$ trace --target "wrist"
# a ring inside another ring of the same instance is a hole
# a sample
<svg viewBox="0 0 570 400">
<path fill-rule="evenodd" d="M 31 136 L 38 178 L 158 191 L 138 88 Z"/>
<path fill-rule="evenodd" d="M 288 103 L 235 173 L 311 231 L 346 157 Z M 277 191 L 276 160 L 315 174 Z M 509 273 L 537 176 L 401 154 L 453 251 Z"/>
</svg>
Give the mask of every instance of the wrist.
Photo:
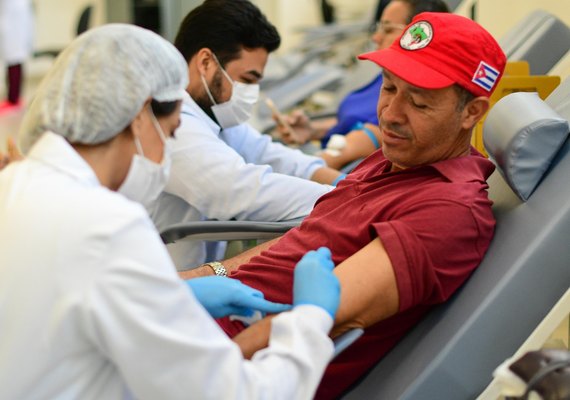
<svg viewBox="0 0 570 400">
<path fill-rule="evenodd" d="M 214 262 L 210 262 L 203 264 L 204 267 L 209 268 L 212 273 L 211 275 L 221 276 L 226 277 L 228 273 L 227 274 L 227 270 L 223 264 L 217 261 L 212 261 Z"/>
<path fill-rule="evenodd" d="M 360 130 L 364 132 L 370 140 L 374 146 L 376 150 L 380 148 L 380 144 L 378 139 L 372 130 L 366 126 L 361 122 L 359 122 L 354 125 L 353 130 Z"/>
<path fill-rule="evenodd" d="M 340 173 L 337 177 L 331 184 L 333 186 L 337 186 L 338 183 L 342 180 L 346 178 L 347 174 L 343 173 Z"/>
</svg>

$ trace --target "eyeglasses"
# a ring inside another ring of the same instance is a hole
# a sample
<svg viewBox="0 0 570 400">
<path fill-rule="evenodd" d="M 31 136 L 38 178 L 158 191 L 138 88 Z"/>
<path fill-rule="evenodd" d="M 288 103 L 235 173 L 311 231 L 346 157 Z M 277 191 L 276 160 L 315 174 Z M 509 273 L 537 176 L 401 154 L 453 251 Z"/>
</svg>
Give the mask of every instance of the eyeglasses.
<svg viewBox="0 0 570 400">
<path fill-rule="evenodd" d="M 401 30 L 402 30 L 407 26 L 404 24 L 397 24 L 389 22 L 385 22 L 379 21 L 381 22 L 377 22 L 374 26 L 374 30 L 373 32 L 388 34 Z"/>
</svg>

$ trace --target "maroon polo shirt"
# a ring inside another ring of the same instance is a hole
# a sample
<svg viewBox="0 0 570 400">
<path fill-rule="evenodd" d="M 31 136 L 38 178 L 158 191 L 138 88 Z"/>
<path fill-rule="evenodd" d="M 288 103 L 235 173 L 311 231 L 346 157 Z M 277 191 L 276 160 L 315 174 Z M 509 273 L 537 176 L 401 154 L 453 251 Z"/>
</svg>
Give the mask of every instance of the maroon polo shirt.
<svg viewBox="0 0 570 400">
<path fill-rule="evenodd" d="M 331 249 L 336 266 L 376 238 L 380 238 L 390 258 L 395 272 L 399 295 L 399 310 L 397 314 L 366 329 L 363 336 L 330 364 L 325 373 L 316 397 L 324 399 L 337 397 L 370 368 L 434 305 L 445 301 L 467 278 L 479 264 L 492 238 L 495 223 L 487 193 L 486 179 L 494 170 L 493 164 L 473 149 L 470 155 L 391 173 L 391 164 L 379 149 L 369 157 L 331 192 L 321 197 L 301 226 L 290 231 L 272 247 L 239 268 L 230 276 L 262 291 L 269 300 L 284 303 L 292 303 L 293 268 L 307 251 L 325 246 Z M 232 337 L 243 329 L 243 324 L 222 319 L 218 323 Z"/>
</svg>

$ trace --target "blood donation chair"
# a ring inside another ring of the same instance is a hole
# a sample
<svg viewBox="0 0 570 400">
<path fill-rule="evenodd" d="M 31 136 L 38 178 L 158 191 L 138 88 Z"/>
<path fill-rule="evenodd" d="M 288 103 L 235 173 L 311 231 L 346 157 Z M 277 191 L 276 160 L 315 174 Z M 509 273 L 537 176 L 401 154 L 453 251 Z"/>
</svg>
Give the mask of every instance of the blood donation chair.
<svg viewBox="0 0 570 400">
<path fill-rule="evenodd" d="M 510 61 L 526 60 L 530 65 L 530 70 L 532 75 L 545 75 L 563 57 L 570 48 L 570 28 L 562 21 L 557 17 L 543 10 L 538 9 L 530 13 L 517 24 L 510 29 L 499 41 L 501 47 Z"/>
<path fill-rule="evenodd" d="M 537 92 L 541 99 L 546 99 L 559 84 L 561 80 L 559 76 L 539 75 L 530 75 L 530 67 L 528 61 L 509 61 L 506 66 L 504 74 L 490 98 L 490 109 L 501 98 L 511 93 L 518 92 Z M 478 151 L 487 156 L 483 141 L 483 126 L 486 116 L 484 116 L 476 125 L 473 131 L 471 143 Z"/>
<path fill-rule="evenodd" d="M 490 157 L 498 167 L 489 180 L 489 192 L 497 222 L 494 238 L 481 264 L 462 288 L 446 303 L 435 308 L 415 327 L 364 377 L 345 395 L 344 399 L 455 399 L 476 399 L 492 381 L 495 368 L 516 352 L 554 307 L 564 303 L 566 314 L 570 311 L 570 260 L 569 251 L 570 225 L 570 142 L 568 138 L 570 113 L 570 80 L 566 80 L 544 102 L 534 93 L 513 93 L 500 100 L 490 112 L 484 126 L 485 141 Z M 485 400 L 497 397 L 480 397 Z"/>
</svg>

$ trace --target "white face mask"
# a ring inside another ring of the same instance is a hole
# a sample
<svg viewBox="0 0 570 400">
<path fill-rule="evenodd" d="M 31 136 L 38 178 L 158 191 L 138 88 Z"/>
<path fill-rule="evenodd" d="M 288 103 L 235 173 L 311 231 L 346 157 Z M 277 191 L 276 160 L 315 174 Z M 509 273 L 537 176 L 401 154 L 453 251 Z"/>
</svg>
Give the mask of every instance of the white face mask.
<svg viewBox="0 0 570 400">
<path fill-rule="evenodd" d="M 229 128 L 248 121 L 252 115 L 253 109 L 258 100 L 260 88 L 258 84 L 246 84 L 239 82 L 233 81 L 221 65 L 214 54 L 212 55 L 226 78 L 232 85 L 232 93 L 230 98 L 226 103 L 217 104 L 212 95 L 205 79 L 201 74 L 201 79 L 207 93 L 211 101 L 214 105 L 211 108 L 219 124 L 223 128 Z"/>
<path fill-rule="evenodd" d="M 166 185 L 169 176 L 171 164 L 171 149 L 170 144 L 167 140 L 161 127 L 151 109 L 151 119 L 155 128 L 163 142 L 163 158 L 160 164 L 152 161 L 145 157 L 141 144 L 137 136 L 134 139 L 138 154 L 134 155 L 127 175 L 118 192 L 130 199 L 140 203 L 149 209 L 152 204 L 158 197 Z"/>
</svg>

